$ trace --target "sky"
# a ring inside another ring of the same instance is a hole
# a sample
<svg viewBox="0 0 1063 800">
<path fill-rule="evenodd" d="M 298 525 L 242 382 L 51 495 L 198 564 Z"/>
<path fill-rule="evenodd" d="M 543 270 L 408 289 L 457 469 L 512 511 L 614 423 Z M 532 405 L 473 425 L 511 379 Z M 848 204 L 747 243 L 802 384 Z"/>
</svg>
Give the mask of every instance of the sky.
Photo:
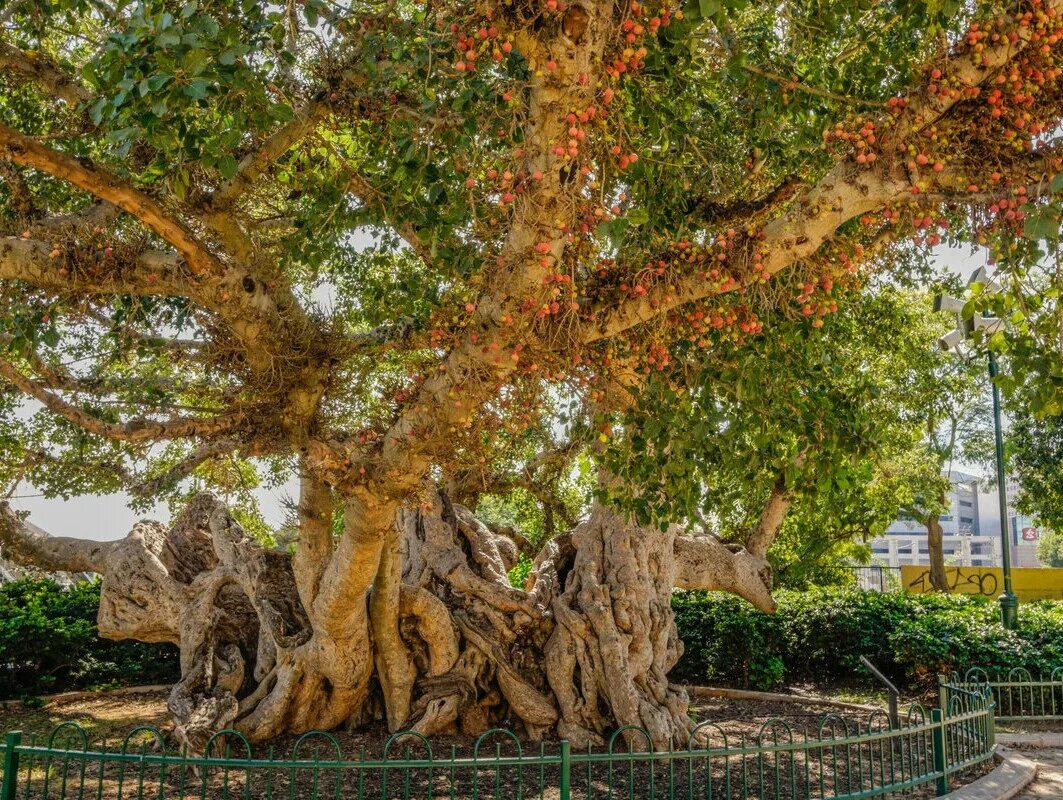
<svg viewBox="0 0 1063 800">
<path fill-rule="evenodd" d="M 123 494 L 78 497 L 65 501 L 59 498 L 47 499 L 38 495 L 32 486 L 21 486 L 11 501 L 13 509 L 30 511 L 30 521 L 51 534 L 99 540 L 119 539 L 125 536 L 137 520 L 146 518 L 169 522 L 169 510 L 164 504 L 158 504 L 146 513 L 138 513 L 129 509 L 127 496 Z M 939 247 L 935 253 L 935 260 L 940 267 L 960 275 L 965 279 L 976 269 L 984 264 L 984 256 L 971 254 L 968 248 Z M 285 515 L 285 502 L 297 496 L 298 489 L 293 481 L 283 486 L 258 493 L 260 505 L 267 522 L 274 526 L 280 525 Z M 966 469 L 958 463 L 957 468 Z"/>
</svg>

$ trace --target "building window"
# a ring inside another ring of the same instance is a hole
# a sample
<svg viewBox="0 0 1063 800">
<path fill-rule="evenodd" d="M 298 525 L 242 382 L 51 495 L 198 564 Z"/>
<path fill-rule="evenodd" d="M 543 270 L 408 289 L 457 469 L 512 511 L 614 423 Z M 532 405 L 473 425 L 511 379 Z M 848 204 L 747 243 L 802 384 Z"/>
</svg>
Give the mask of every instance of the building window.
<svg viewBox="0 0 1063 800">
<path fill-rule="evenodd" d="M 970 517 L 960 516 L 959 520 L 961 524 L 973 524 L 973 518 Z"/>
<path fill-rule="evenodd" d="M 973 508 L 973 503 L 970 501 L 960 500 L 959 503 L 960 506 L 966 508 Z"/>
</svg>

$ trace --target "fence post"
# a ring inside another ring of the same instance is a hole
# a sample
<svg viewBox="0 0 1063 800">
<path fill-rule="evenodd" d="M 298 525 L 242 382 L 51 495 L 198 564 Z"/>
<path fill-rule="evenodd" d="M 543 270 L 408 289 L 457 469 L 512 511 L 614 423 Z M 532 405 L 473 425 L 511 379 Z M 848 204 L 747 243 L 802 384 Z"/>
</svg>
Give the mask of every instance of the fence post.
<svg viewBox="0 0 1063 800">
<path fill-rule="evenodd" d="M 560 743 L 560 757 L 559 800 L 570 800 L 571 758 L 571 748 L 569 740 L 562 740 Z M 0 798 L 0 800 L 6 800 L 6 798 Z"/>
<path fill-rule="evenodd" d="M 939 690 L 939 707 L 943 715 L 946 713 L 948 706 L 948 694 L 947 677 L 941 674 L 937 675 Z"/>
<path fill-rule="evenodd" d="M 991 751 L 995 746 L 995 701 L 993 695 L 991 686 L 987 684 L 985 688 L 985 703 L 987 711 L 988 747 Z"/>
<path fill-rule="evenodd" d="M 933 762 L 935 772 L 937 773 L 936 792 L 939 797 L 948 793 L 948 783 L 945 724 L 943 712 L 939 709 L 931 709 Z"/>
<path fill-rule="evenodd" d="M 13 731 L 6 734 L 3 762 L 3 778 L 0 787 L 0 800 L 16 800 L 16 789 L 19 758 L 17 749 L 21 742 L 21 731 Z"/>
</svg>

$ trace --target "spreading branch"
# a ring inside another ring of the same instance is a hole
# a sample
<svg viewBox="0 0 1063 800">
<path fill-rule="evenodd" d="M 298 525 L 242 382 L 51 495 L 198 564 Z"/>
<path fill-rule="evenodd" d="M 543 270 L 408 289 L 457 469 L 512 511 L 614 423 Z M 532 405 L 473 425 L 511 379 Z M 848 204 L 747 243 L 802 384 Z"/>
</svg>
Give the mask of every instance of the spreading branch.
<svg viewBox="0 0 1063 800">
<path fill-rule="evenodd" d="M 198 274 L 219 274 L 222 270 L 219 261 L 195 235 L 156 200 L 132 186 L 128 181 L 87 161 L 53 149 L 0 123 L 0 157 L 21 165 L 32 167 L 73 185 L 129 213 L 174 247 L 184 258 L 192 272 Z"/>
<path fill-rule="evenodd" d="M 233 411 L 209 418 L 176 418 L 165 420 L 138 418 L 122 423 L 110 422 L 64 399 L 42 383 L 28 378 L 8 360 L 0 358 L 0 376 L 25 394 L 35 399 L 51 411 L 83 430 L 113 440 L 134 443 L 144 443 L 182 438 L 194 438 L 215 437 L 232 431 L 246 419 L 243 410 Z"/>
</svg>

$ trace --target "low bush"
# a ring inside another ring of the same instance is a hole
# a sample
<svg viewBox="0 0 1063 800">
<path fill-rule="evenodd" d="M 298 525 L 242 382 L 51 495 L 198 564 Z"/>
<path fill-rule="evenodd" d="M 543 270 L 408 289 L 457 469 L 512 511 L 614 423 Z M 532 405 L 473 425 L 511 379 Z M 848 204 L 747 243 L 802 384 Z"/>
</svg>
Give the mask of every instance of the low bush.
<svg viewBox="0 0 1063 800">
<path fill-rule="evenodd" d="M 1021 604 L 1019 631 L 1007 632 L 999 625 L 999 607 L 995 601 L 966 595 L 926 595 L 865 592 L 855 589 L 818 588 L 800 592 L 778 592 L 778 611 L 770 616 L 731 595 L 687 591 L 674 593 L 673 608 L 685 652 L 672 673 L 673 680 L 716 683 L 768 690 L 784 682 L 873 687 L 876 682 L 860 667 L 859 658 L 863 654 L 902 688 L 913 691 L 931 686 L 938 674 L 978 665 L 995 671 L 1024 666 L 1036 675 L 1063 665 L 1063 603 L 1045 601 Z"/>
<path fill-rule="evenodd" d="M 80 583 L 66 590 L 50 579 L 24 578 L 0 585 L 0 698 L 24 697 L 70 690 L 122 685 L 167 683 L 176 680 L 179 674 L 178 650 L 172 645 L 155 645 L 129 641 L 113 641 L 99 638 L 96 620 L 100 599 L 100 581 Z"/>
</svg>

